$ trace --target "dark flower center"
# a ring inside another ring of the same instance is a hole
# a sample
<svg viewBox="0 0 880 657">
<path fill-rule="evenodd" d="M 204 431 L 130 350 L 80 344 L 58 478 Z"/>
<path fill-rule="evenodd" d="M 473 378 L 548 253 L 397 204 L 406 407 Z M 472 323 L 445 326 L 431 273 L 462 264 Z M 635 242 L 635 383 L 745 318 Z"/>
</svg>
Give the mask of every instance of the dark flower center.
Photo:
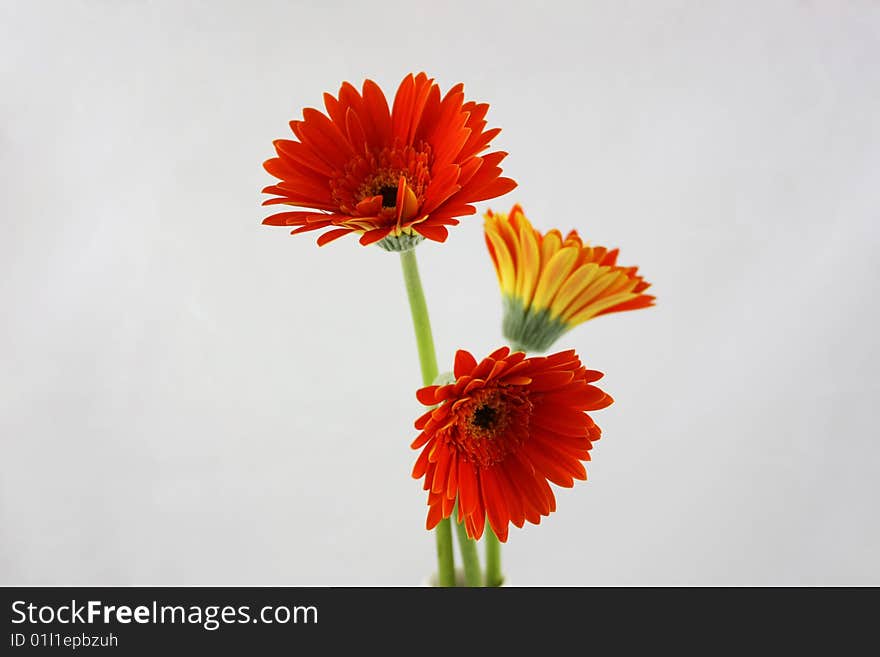
<svg viewBox="0 0 880 657">
<path fill-rule="evenodd" d="M 378 192 L 382 197 L 382 206 L 386 208 L 392 208 L 396 206 L 398 187 L 396 186 L 387 185 L 380 188 Z"/>
<path fill-rule="evenodd" d="M 472 418 L 472 422 L 475 426 L 485 430 L 492 430 L 497 420 L 498 412 L 497 408 L 484 404 L 475 411 Z"/>
<path fill-rule="evenodd" d="M 469 461 L 485 466 L 498 462 L 528 439 L 532 404 L 527 390 L 520 386 L 490 386 L 472 392 L 460 403 L 457 411 L 453 411 L 454 419 L 448 430 L 449 439 L 461 456 Z"/>
</svg>

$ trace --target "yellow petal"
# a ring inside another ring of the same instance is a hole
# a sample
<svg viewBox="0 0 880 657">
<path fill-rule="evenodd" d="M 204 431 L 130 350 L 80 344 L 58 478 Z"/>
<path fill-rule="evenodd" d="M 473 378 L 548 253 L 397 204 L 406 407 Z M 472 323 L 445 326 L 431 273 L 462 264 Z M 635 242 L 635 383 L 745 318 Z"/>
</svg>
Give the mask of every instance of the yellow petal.
<svg viewBox="0 0 880 657">
<path fill-rule="evenodd" d="M 555 253 L 543 267 L 536 287 L 532 304 L 532 309 L 538 311 L 550 306 L 554 298 L 574 267 L 578 256 L 578 250 L 574 247 L 565 247 Z"/>
<path fill-rule="evenodd" d="M 486 235 L 490 241 L 495 252 L 496 262 L 496 271 L 502 293 L 509 295 L 513 295 L 516 283 L 516 273 L 512 256 L 509 249 L 503 238 L 497 233 L 493 231 L 487 226 Z"/>
<path fill-rule="evenodd" d="M 519 242 L 511 220 L 505 215 L 497 224 L 498 231 L 497 232 L 498 236 L 504 241 L 508 248 L 508 251 L 512 260 L 514 270 L 516 270 L 518 263 L 518 250 Z"/>
<path fill-rule="evenodd" d="M 583 291 L 596 277 L 600 275 L 600 269 L 608 269 L 606 268 L 601 268 L 595 263 L 587 263 L 577 268 L 562 285 L 558 293 L 554 298 L 551 305 L 551 315 L 562 318 L 566 321 L 563 315 L 566 309 L 575 297 Z"/>
<path fill-rule="evenodd" d="M 529 307 L 535 290 L 540 267 L 540 252 L 534 229 L 526 220 L 519 224 L 519 256 L 517 264 L 516 291 L 516 296 L 523 300 L 524 306 Z"/>
<path fill-rule="evenodd" d="M 594 303 L 587 305 L 584 309 L 577 313 L 571 318 L 570 323 L 576 325 L 591 319 L 603 311 L 618 304 L 628 301 L 640 295 L 629 292 L 622 292 L 620 293 L 611 295 L 603 298 Z"/>
<path fill-rule="evenodd" d="M 541 266 L 543 270 L 554 255 L 559 251 L 562 246 L 562 240 L 561 235 L 558 230 L 553 229 L 541 238 Z"/>
<path fill-rule="evenodd" d="M 565 315 L 573 320 L 574 316 L 579 315 L 590 306 L 599 299 L 600 295 L 604 294 L 615 286 L 620 281 L 620 277 L 627 278 L 622 272 L 616 272 L 607 267 L 601 267 L 604 271 L 597 277 L 578 294 L 565 310 Z"/>
</svg>

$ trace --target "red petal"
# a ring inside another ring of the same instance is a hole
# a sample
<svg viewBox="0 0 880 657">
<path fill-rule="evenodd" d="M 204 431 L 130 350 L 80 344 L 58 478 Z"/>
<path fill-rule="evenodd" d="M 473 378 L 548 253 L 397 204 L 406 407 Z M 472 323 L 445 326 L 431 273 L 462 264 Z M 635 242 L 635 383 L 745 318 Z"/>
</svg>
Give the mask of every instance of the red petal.
<svg viewBox="0 0 880 657">
<path fill-rule="evenodd" d="M 350 107 L 346 114 L 345 120 L 346 132 L 349 139 L 356 151 L 362 152 L 367 142 L 366 135 L 362 124 L 356 112 Z"/>
<path fill-rule="evenodd" d="M 264 225 L 281 226 L 302 225 L 310 218 L 319 218 L 326 221 L 328 215 L 324 213 L 301 211 L 286 212 L 278 213 L 265 218 L 262 222 Z"/>
<path fill-rule="evenodd" d="M 574 376 L 571 371 L 548 371 L 539 373 L 532 375 L 532 382 L 529 387 L 530 391 L 535 392 L 554 390 L 567 385 L 572 382 Z"/>
<path fill-rule="evenodd" d="M 571 476 L 575 479 L 586 480 L 587 478 L 586 470 L 580 461 L 579 457 L 569 454 L 567 450 L 561 447 L 561 445 L 550 440 L 536 439 L 533 435 L 533 440 L 540 445 L 542 452 L 556 464 L 556 466 Z"/>
<path fill-rule="evenodd" d="M 421 224 L 412 225 L 414 230 L 428 239 L 442 243 L 448 238 L 448 230 L 443 226 L 433 226 Z"/>
<path fill-rule="evenodd" d="M 425 194 L 422 210 L 425 214 L 431 213 L 462 188 L 457 183 L 462 168 L 456 164 L 452 163 L 445 166 L 434 168 L 432 177 Z"/>
<path fill-rule="evenodd" d="M 401 82 L 395 96 L 391 112 L 392 122 L 392 135 L 395 140 L 401 142 L 405 142 L 408 136 L 414 103 L 415 89 L 415 81 L 413 75 L 409 73 Z"/>
<path fill-rule="evenodd" d="M 501 462 L 496 465 L 495 469 L 496 481 L 506 501 L 511 523 L 520 528 L 523 526 L 525 519 L 524 504 L 522 499 L 519 485 L 512 480 L 506 467 L 506 462 Z"/>
<path fill-rule="evenodd" d="M 436 393 L 440 386 L 432 385 L 417 390 L 416 394 L 417 400 L 428 407 L 437 403 L 436 397 Z"/>
<path fill-rule="evenodd" d="M 320 222 L 308 223 L 297 228 L 291 231 L 290 235 L 295 235 L 320 229 L 325 228 L 333 224 L 331 221 L 318 221 Z"/>
<path fill-rule="evenodd" d="M 351 233 L 354 229 L 344 228 L 340 228 L 329 231 L 321 235 L 317 240 L 318 246 L 323 246 L 335 240 Z"/>
<path fill-rule="evenodd" d="M 444 496 L 443 495 L 442 500 L 441 512 L 444 518 L 448 518 L 452 513 L 455 503 L 455 499 L 450 499 Z"/>
<path fill-rule="evenodd" d="M 548 515 L 550 511 L 550 505 L 541 487 L 537 484 L 533 466 L 516 457 L 506 459 L 505 466 L 510 476 L 512 481 L 523 495 L 523 499 L 541 515 Z"/>
<path fill-rule="evenodd" d="M 448 499 L 456 499 L 457 495 L 458 469 L 459 465 L 458 454 L 452 451 L 450 458 L 451 463 L 445 489 L 445 494 Z"/>
<path fill-rule="evenodd" d="M 471 353 L 465 350 L 458 350 L 456 353 L 454 363 L 454 376 L 458 378 L 472 372 L 477 366 L 477 362 Z"/>
<path fill-rule="evenodd" d="M 478 507 L 478 484 L 476 476 L 475 466 L 471 463 L 459 458 L 458 463 L 458 477 L 459 503 L 463 513 L 466 515 L 473 513 Z"/>
<path fill-rule="evenodd" d="M 522 452 L 534 466 L 537 472 L 541 473 L 545 477 L 554 483 L 562 487 L 571 488 L 573 485 L 573 478 L 539 447 L 531 442 L 527 442 L 520 447 Z"/>
<path fill-rule="evenodd" d="M 382 227 L 384 228 L 373 229 L 363 234 L 359 240 L 361 245 L 366 246 L 377 242 L 385 238 L 390 233 L 391 227 Z"/>
<path fill-rule="evenodd" d="M 443 493 L 445 496 L 445 491 L 448 478 L 449 470 L 452 461 L 449 450 L 439 450 L 438 457 L 436 461 L 437 465 L 432 484 L 431 491 L 435 493 Z"/>
<path fill-rule="evenodd" d="M 505 346 L 492 352 L 488 357 L 490 359 L 497 360 L 505 358 L 510 354 L 510 348 Z"/>
<path fill-rule="evenodd" d="M 322 113 L 311 108 L 305 108 L 303 112 L 304 120 L 298 123 L 298 131 L 301 136 L 301 141 L 310 147 L 315 154 L 334 169 L 341 170 L 350 158 L 355 154 L 349 142 L 334 123 Z"/>
<path fill-rule="evenodd" d="M 320 175 L 326 178 L 331 178 L 334 171 L 307 146 L 297 141 L 279 139 L 272 142 L 280 156 L 290 159 L 306 169 L 314 171 L 316 175 Z"/>
<path fill-rule="evenodd" d="M 413 479 L 418 479 L 424 476 L 427 470 L 428 464 L 428 449 L 424 449 L 418 457 L 413 467 L 411 475 Z"/>
<path fill-rule="evenodd" d="M 366 80 L 363 85 L 363 92 L 364 105 L 372 126 L 375 145 L 382 144 L 388 144 L 391 140 L 391 118 L 386 98 L 377 84 L 371 80 Z M 362 121 L 366 117 L 361 116 Z"/>
<path fill-rule="evenodd" d="M 416 439 L 411 443 L 410 447 L 413 449 L 418 449 L 426 444 L 434 437 L 432 432 L 422 431 Z"/>
<path fill-rule="evenodd" d="M 488 519 L 493 530 L 500 542 L 506 542 L 508 534 L 509 519 L 509 513 L 505 499 L 499 488 L 495 477 L 494 468 L 488 467 L 480 470 L 481 489 Z"/>
<path fill-rule="evenodd" d="M 443 519 L 441 506 L 438 504 L 429 508 L 429 510 L 426 521 L 426 529 L 430 531 L 434 529 L 439 523 L 441 519 Z"/>
</svg>

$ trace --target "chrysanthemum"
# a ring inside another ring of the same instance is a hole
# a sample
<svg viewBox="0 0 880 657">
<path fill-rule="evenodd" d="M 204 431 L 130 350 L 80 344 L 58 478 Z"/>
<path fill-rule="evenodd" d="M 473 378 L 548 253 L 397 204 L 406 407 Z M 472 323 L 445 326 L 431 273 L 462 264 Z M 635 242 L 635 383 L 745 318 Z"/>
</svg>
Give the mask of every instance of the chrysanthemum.
<svg viewBox="0 0 880 657">
<path fill-rule="evenodd" d="M 490 211 L 485 215 L 485 239 L 494 264 L 504 300 L 503 332 L 506 338 L 519 348 L 539 352 L 545 351 L 567 330 L 599 315 L 653 306 L 655 297 L 643 293 L 650 285 L 637 272 L 637 267 L 616 266 L 618 250 L 584 244 L 574 229 L 563 239 L 561 233 L 554 229 L 543 235 L 532 226 L 519 205 L 515 205 L 509 214 L 497 214 Z"/>
<path fill-rule="evenodd" d="M 422 450 L 412 472 L 414 478 L 424 477 L 424 487 L 428 492 L 427 529 L 432 529 L 442 519 L 450 516 L 457 501 L 459 523 L 463 520 L 469 537 L 479 539 L 483 533 L 486 517 L 499 540 L 507 541 L 509 522 L 521 528 L 526 520 L 536 525 L 557 506 L 548 481 L 569 488 L 575 480 L 588 478 L 582 462 L 590 460 L 589 451 L 602 432 L 586 412 L 610 406 L 612 398 L 591 383 L 602 377 L 601 372 L 586 370 L 573 350 L 544 357 L 530 357 L 503 346 L 479 363 L 466 350 L 456 352 L 453 384 L 424 387 L 416 393 L 420 403 L 434 407 L 414 423 L 421 432 L 411 446 Z"/>
<path fill-rule="evenodd" d="M 515 181 L 502 177 L 499 164 L 507 154 L 503 152 L 482 153 L 501 129 L 486 129 L 487 103 L 465 102 L 462 83 L 453 87 L 441 98 L 440 87 L 424 73 L 406 76 L 400 84 L 390 110 L 383 91 L 371 80 L 365 80 L 361 94 L 348 82 L 343 83 L 337 97 L 324 94 L 326 113 L 310 108 L 303 110 L 303 120 L 289 122 L 296 140 L 275 140 L 277 156 L 263 163 L 266 170 L 281 181 L 262 190 L 277 197 L 265 201 L 263 205 L 284 204 L 307 209 L 269 215 L 262 223 L 279 226 L 296 226 L 292 234 L 327 229 L 318 239 L 319 246 L 353 232 L 361 234 L 360 243 L 366 245 L 378 242 L 390 250 L 406 250 L 425 237 L 442 243 L 447 237 L 447 226 L 458 224 L 457 217 L 476 213 L 472 203 L 497 197 L 515 188 Z"/>
</svg>

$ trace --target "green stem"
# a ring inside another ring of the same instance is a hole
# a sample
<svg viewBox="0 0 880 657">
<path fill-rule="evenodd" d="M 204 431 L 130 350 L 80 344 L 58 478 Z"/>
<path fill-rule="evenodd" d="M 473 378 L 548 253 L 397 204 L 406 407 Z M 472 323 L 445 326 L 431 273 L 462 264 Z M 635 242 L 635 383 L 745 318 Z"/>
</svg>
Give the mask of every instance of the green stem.
<svg viewBox="0 0 880 657">
<path fill-rule="evenodd" d="M 483 586 L 483 581 L 481 573 L 476 541 L 472 540 L 467 534 L 464 524 L 456 522 L 456 529 L 464 570 L 465 580 L 468 587 L 478 587 Z M 457 505 L 453 512 L 453 517 L 457 516 Z"/>
<path fill-rule="evenodd" d="M 429 316 L 420 278 L 414 248 L 400 253 L 404 280 L 408 297 L 417 344 L 423 383 L 426 386 L 432 385 L 438 373 L 438 368 Z"/>
<path fill-rule="evenodd" d="M 413 324 L 417 345 L 423 385 L 432 385 L 438 374 L 438 367 L 428 311 L 420 278 L 414 248 L 400 253 L 404 281 L 410 306 Z M 455 575 L 451 525 L 449 518 L 440 521 L 435 530 L 437 550 L 437 581 L 439 586 L 446 587 L 455 585 Z"/>
<path fill-rule="evenodd" d="M 487 522 L 485 532 L 486 583 L 486 587 L 497 587 L 501 585 L 503 581 L 503 577 L 501 569 L 501 549 L 500 542 L 489 524 Z"/>
<path fill-rule="evenodd" d="M 435 529 L 435 533 L 437 557 L 437 586 L 442 587 L 454 587 L 456 584 L 451 523 L 449 518 L 440 521 Z"/>
</svg>

